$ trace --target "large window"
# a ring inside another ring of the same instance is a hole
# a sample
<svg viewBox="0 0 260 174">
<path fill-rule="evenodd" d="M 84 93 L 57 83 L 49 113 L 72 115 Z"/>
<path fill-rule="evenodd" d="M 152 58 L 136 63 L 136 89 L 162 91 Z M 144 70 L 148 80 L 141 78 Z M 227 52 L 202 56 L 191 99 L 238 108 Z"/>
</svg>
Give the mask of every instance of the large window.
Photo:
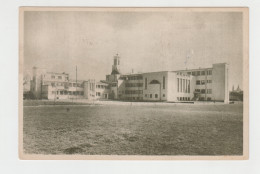
<svg viewBox="0 0 260 174">
<path fill-rule="evenodd" d="M 182 92 L 182 79 L 180 79 L 180 92 Z"/>
<path fill-rule="evenodd" d="M 185 94 L 185 79 L 183 79 L 183 91 Z"/>
<path fill-rule="evenodd" d="M 190 93 L 190 80 L 188 80 L 188 93 Z"/>
<path fill-rule="evenodd" d="M 163 89 L 165 89 L 165 76 L 163 76 Z"/>
<path fill-rule="evenodd" d="M 179 92 L 179 78 L 177 78 L 177 92 Z"/>
<path fill-rule="evenodd" d="M 189 92 L 188 91 L 188 80 L 186 78 L 186 82 L 185 85 L 186 83 L 185 89 L 185 93 Z"/>
</svg>

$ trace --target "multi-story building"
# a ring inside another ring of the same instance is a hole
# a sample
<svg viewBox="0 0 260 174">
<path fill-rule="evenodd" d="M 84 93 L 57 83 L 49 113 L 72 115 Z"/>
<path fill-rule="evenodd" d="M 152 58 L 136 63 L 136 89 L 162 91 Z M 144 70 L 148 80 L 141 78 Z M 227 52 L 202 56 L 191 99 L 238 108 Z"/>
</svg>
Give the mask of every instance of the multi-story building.
<svg viewBox="0 0 260 174">
<path fill-rule="evenodd" d="M 218 101 L 229 102 L 228 79 L 228 65 L 225 63 L 213 64 L 213 66 L 209 68 L 190 69 L 174 71 L 168 71 L 125 74 L 121 74 L 120 69 L 120 58 L 117 54 L 114 58 L 114 61 L 111 74 L 106 75 L 106 81 L 84 80 L 86 81 L 73 80 L 69 78 L 69 74 L 63 73 L 46 72 L 46 70 L 33 67 L 33 78 L 31 84 L 31 90 L 36 98 L 47 99 L 72 99 L 76 98 L 83 99 L 106 99 L 144 101 L 162 101 L 175 102 L 194 101 L 198 100 L 203 101 Z"/>
<path fill-rule="evenodd" d="M 34 67 L 33 70 L 33 78 L 31 82 L 31 90 L 34 95 L 35 98 L 40 99 L 107 99 L 109 93 L 108 84 L 103 82 L 97 82 L 94 80 L 77 80 L 77 81 L 69 78 L 69 74 L 65 73 L 48 72 L 44 69 L 42 69 Z"/>
<path fill-rule="evenodd" d="M 156 101 L 169 101 L 169 102 L 198 100 L 205 101 L 222 101 L 227 103 L 229 101 L 228 82 L 228 65 L 225 63 L 213 64 L 212 68 L 203 68 L 188 70 L 171 71 L 151 72 L 147 73 L 125 74 L 120 74 L 120 58 L 117 54 L 114 58 L 114 63 L 112 66 L 112 73 L 106 76 L 106 80 L 110 87 L 109 98 L 113 99 L 124 100 L 133 100 Z"/>
</svg>

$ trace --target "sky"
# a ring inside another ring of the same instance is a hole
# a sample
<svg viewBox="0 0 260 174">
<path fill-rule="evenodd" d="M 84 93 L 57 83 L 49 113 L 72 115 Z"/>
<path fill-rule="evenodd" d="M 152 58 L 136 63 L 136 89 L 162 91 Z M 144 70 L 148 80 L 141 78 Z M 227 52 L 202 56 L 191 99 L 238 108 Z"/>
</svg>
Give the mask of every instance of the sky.
<svg viewBox="0 0 260 174">
<path fill-rule="evenodd" d="M 75 71 L 76 65 L 78 70 L 78 79 L 84 80 L 91 79 L 101 80 L 105 79 L 105 75 L 111 73 L 114 55 L 118 53 L 121 58 L 121 73 L 137 72 L 172 71 L 185 69 L 204 68 L 212 67 L 214 63 L 229 63 L 229 90 L 234 85 L 243 88 L 242 83 L 243 43 L 242 22 L 242 13 L 238 12 L 179 12 L 181 11 L 155 12 L 134 12 L 76 11 L 62 11 L 56 12 L 52 11 L 30 12 L 25 12 L 24 21 L 24 68 L 25 72 L 30 72 L 33 66 L 44 68 L 51 72 L 66 72 L 70 74 L 70 78 L 75 79 Z"/>
</svg>

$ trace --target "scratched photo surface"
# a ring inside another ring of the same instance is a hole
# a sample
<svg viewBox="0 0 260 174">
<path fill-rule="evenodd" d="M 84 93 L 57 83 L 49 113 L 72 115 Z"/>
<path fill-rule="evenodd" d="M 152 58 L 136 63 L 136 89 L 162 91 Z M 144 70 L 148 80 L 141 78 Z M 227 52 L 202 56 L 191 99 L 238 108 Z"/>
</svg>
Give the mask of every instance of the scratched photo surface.
<svg viewBox="0 0 260 174">
<path fill-rule="evenodd" d="M 20 116 L 22 125 L 20 147 L 20 153 L 27 155 L 82 155 L 173 156 L 243 156 L 243 123 L 244 115 L 243 92 L 245 88 L 243 78 L 244 46 L 244 9 L 220 11 L 215 10 L 157 10 L 153 9 L 147 10 L 122 10 L 118 9 L 57 11 L 53 10 L 36 10 L 25 10 L 20 14 L 22 18 L 22 53 L 19 58 L 22 63 L 22 110 Z"/>
</svg>

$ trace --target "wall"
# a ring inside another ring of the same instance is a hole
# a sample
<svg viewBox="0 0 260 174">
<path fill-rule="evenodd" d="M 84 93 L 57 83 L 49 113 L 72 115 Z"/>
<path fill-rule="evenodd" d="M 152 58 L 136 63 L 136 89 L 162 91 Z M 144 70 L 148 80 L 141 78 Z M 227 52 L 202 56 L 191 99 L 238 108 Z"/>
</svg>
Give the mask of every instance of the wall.
<svg viewBox="0 0 260 174">
<path fill-rule="evenodd" d="M 221 64 L 213 64 L 212 79 L 212 92 L 213 100 L 219 101 L 223 101 L 226 103 L 230 102 L 229 101 L 228 83 L 228 65 L 224 63 L 219 63 Z"/>
<path fill-rule="evenodd" d="M 162 101 L 166 101 L 167 99 L 167 93 L 168 79 L 167 81 L 168 76 L 168 72 L 155 72 L 151 73 L 145 73 L 143 74 L 143 78 L 144 84 L 145 82 L 145 78 L 147 78 L 147 89 L 145 89 L 145 84 L 143 86 L 143 99 L 149 101 L 157 101 L 161 100 Z M 160 83 L 158 84 L 150 84 L 152 80 L 156 80 Z M 165 89 L 163 89 L 163 77 L 165 77 Z M 155 94 L 157 94 L 159 95 L 158 98 L 155 98 Z M 152 98 L 150 98 L 150 94 L 152 94 Z"/>
</svg>

